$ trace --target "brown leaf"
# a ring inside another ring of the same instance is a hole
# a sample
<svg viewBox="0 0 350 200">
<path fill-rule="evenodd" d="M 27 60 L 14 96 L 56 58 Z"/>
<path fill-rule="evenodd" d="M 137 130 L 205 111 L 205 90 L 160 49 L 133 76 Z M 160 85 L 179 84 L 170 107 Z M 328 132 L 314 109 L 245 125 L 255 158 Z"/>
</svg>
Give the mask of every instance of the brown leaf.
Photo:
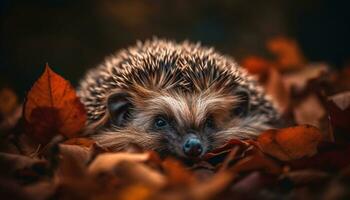
<svg viewBox="0 0 350 200">
<path fill-rule="evenodd" d="M 229 184 L 236 176 L 236 175 L 227 171 L 223 171 L 216 174 L 210 179 L 204 182 L 199 183 L 194 185 L 190 188 L 190 198 L 188 199 L 215 199 L 216 196 L 222 191 L 226 189 L 226 188 Z"/>
<path fill-rule="evenodd" d="M 294 39 L 292 39 L 284 37 L 276 37 L 271 39 L 267 42 L 267 46 L 268 50 L 274 54 L 275 54 L 276 58 L 277 68 L 280 70 L 290 70 L 299 69 L 303 67 L 304 67 L 305 60 L 302 54 L 298 44 Z"/>
<path fill-rule="evenodd" d="M 332 96 L 328 98 L 328 108 L 330 116 L 330 120 L 332 125 L 334 129 L 339 129 L 338 133 L 339 132 L 345 133 L 344 137 L 348 139 L 350 138 L 350 108 L 350 91 L 340 93 Z M 341 135 L 335 135 L 336 138 Z"/>
<path fill-rule="evenodd" d="M 284 74 L 282 75 L 283 81 L 287 88 L 291 88 L 296 92 L 300 92 L 304 90 L 307 86 L 310 80 L 318 78 L 323 74 L 327 73 L 329 71 L 328 69 L 328 65 L 321 63 L 314 63 L 309 65 L 302 69 Z"/>
<path fill-rule="evenodd" d="M 168 178 L 168 184 L 171 186 L 184 186 L 192 184 L 195 180 L 193 174 L 188 170 L 177 160 L 169 158 L 168 158 L 163 161 L 162 165 L 166 175 Z"/>
<path fill-rule="evenodd" d="M 210 152 L 209 152 L 203 156 L 203 159 L 206 160 L 219 156 L 223 154 L 225 154 L 225 155 L 231 151 L 232 149 L 233 148 L 238 146 L 239 147 L 242 149 L 247 149 L 250 145 L 250 143 L 242 140 L 234 139 L 232 139 L 230 140 L 222 146 L 219 147 L 215 149 Z"/>
<path fill-rule="evenodd" d="M 298 126 L 292 127 L 276 130 L 268 130 L 261 134 L 258 138 L 258 144 L 262 151 L 272 156 L 284 161 L 292 160 L 301 158 L 306 156 L 310 156 L 314 155 L 317 151 L 317 146 L 321 140 L 322 140 L 323 136 L 319 129 L 309 125 L 302 125 Z"/>
<path fill-rule="evenodd" d="M 89 166 L 88 168 L 88 172 L 92 174 L 97 174 L 101 172 L 113 170 L 120 162 L 125 161 L 144 162 L 148 160 L 151 154 L 147 153 L 125 153 L 121 152 L 119 153 L 104 153 L 97 156 L 94 160 Z"/>
<path fill-rule="evenodd" d="M 84 126 L 86 119 L 86 113 L 84 107 L 77 97 L 75 91 L 72 87 L 69 82 L 51 70 L 48 65 L 47 65 L 43 74 L 35 83 L 28 94 L 25 104 L 24 112 L 24 116 L 29 128 L 28 134 L 36 138 L 41 143 L 46 143 L 55 135 L 60 134 L 69 137 L 74 137 Z"/>
<path fill-rule="evenodd" d="M 315 94 L 311 94 L 304 98 L 302 102 L 301 102 L 293 108 L 293 112 L 295 117 L 295 120 L 297 124 L 309 124 L 319 128 L 321 128 L 321 119 L 325 116 L 326 112 L 320 101 L 316 95 Z"/>
<path fill-rule="evenodd" d="M 286 111 L 290 103 L 290 92 L 288 88 L 285 85 L 282 78 L 281 74 L 275 69 L 271 68 L 268 72 L 268 74 L 267 79 L 264 86 L 267 93 L 267 94 L 271 96 L 273 100 L 277 105 L 277 107 L 282 113 Z"/>
<path fill-rule="evenodd" d="M 253 172 L 244 177 L 232 186 L 230 189 L 235 195 L 240 195 L 238 196 L 242 198 L 236 198 L 239 199 L 256 199 L 257 195 L 255 192 L 264 187 L 271 187 L 272 185 L 275 181 L 274 176 L 272 176 L 268 174 L 256 171 Z"/>
<path fill-rule="evenodd" d="M 146 185 L 154 190 L 156 190 L 163 187 L 166 183 L 166 179 L 164 175 L 157 171 L 147 166 L 146 164 L 138 162 L 133 161 L 129 161 L 123 160 L 111 171 L 115 173 L 118 178 L 126 180 L 131 183 L 140 183 L 144 185 Z"/>
<path fill-rule="evenodd" d="M 273 160 L 265 156 L 260 153 L 255 153 L 255 154 L 244 158 L 238 161 L 231 169 L 232 171 L 236 173 L 252 171 L 259 170 L 272 174 L 279 174 L 282 170 L 282 168 Z"/>
<path fill-rule="evenodd" d="M 75 160 L 73 161 L 78 163 L 77 164 L 81 169 L 85 168 L 85 165 L 89 162 L 92 157 L 93 153 L 93 149 L 82 146 L 75 145 L 59 144 L 59 152 L 61 157 L 66 158 L 71 160 Z"/>
<path fill-rule="evenodd" d="M 312 169 L 306 169 L 302 170 L 297 170 L 284 173 L 282 177 L 285 178 L 287 178 L 292 181 L 296 184 L 309 184 L 307 183 L 315 184 L 323 182 L 328 179 L 330 178 L 330 174 L 327 173 L 323 171 Z"/>
<path fill-rule="evenodd" d="M 0 91 L 0 116 L 6 116 L 15 110 L 18 106 L 18 99 L 14 91 L 9 88 L 1 88 Z"/>
<path fill-rule="evenodd" d="M 306 157 L 288 162 L 288 165 L 295 169 L 304 169 L 309 168 L 325 170 L 330 171 L 339 171 L 345 167 L 350 166 L 350 160 L 346 159 L 350 154 L 350 146 L 347 144 L 338 144 L 331 142 L 321 142 L 318 148 L 318 153 L 311 157 Z"/>
<path fill-rule="evenodd" d="M 12 179 L 16 179 L 20 182 L 25 183 L 30 183 L 38 180 L 47 176 L 48 176 L 49 166 L 48 162 L 45 160 L 34 159 L 29 157 L 15 154 L 1 153 L 0 154 L 0 174 L 2 178 L 7 177 Z"/>
<path fill-rule="evenodd" d="M 24 190 L 29 197 L 35 197 L 36 200 L 44 200 L 48 199 L 54 194 L 56 187 L 56 185 L 52 182 L 46 181 L 42 181 L 37 183 L 29 185 L 24 188 Z"/>
</svg>

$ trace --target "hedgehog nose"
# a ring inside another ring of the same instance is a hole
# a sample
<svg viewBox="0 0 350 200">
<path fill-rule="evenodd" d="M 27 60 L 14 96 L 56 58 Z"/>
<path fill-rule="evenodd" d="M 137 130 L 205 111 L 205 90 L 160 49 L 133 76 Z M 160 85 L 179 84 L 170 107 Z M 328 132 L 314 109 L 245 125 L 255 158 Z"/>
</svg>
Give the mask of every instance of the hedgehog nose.
<svg viewBox="0 0 350 200">
<path fill-rule="evenodd" d="M 200 156 L 203 150 L 203 148 L 201 142 L 198 138 L 198 137 L 192 134 L 188 136 L 183 145 L 183 150 L 186 156 L 191 157 L 196 157 Z"/>
</svg>

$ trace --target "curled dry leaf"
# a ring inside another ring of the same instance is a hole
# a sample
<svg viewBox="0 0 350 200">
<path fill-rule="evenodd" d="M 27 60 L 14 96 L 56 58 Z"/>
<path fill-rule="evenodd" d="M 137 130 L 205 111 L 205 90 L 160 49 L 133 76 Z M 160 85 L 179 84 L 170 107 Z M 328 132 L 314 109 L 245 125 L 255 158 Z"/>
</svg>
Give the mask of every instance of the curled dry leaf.
<svg viewBox="0 0 350 200">
<path fill-rule="evenodd" d="M 75 136 L 84 126 L 86 119 L 86 113 L 84 107 L 81 103 L 76 95 L 75 91 L 69 82 L 54 72 L 46 65 L 45 71 L 39 79 L 35 83 L 29 92 L 25 103 L 24 112 L 24 117 L 28 125 L 28 131 L 27 132 L 41 143 L 47 143 L 55 135 L 60 134 L 69 137 Z"/>
<path fill-rule="evenodd" d="M 251 144 L 250 141 L 245 141 L 236 139 L 232 139 L 230 140 L 220 147 L 219 147 L 204 155 L 203 158 L 204 160 L 208 160 L 212 158 L 214 158 L 223 154 L 227 155 L 230 151 L 231 153 L 232 148 L 237 147 L 239 147 L 244 150 L 248 148 L 250 145 Z"/>
<path fill-rule="evenodd" d="M 316 154 L 318 143 L 322 140 L 323 136 L 319 129 L 315 127 L 308 125 L 302 125 L 298 126 L 292 127 L 276 130 L 269 130 L 262 133 L 258 138 L 258 144 L 262 151 L 280 160 L 285 161 L 297 159 L 307 156 L 311 156 Z"/>
<path fill-rule="evenodd" d="M 150 154 L 146 152 L 147 153 L 134 153 L 136 154 L 130 153 L 104 153 L 97 156 L 95 160 L 90 164 L 88 168 L 88 172 L 91 174 L 97 174 L 101 172 L 108 171 L 110 171 L 122 161 L 144 162 L 148 160 L 150 156 Z"/>
</svg>

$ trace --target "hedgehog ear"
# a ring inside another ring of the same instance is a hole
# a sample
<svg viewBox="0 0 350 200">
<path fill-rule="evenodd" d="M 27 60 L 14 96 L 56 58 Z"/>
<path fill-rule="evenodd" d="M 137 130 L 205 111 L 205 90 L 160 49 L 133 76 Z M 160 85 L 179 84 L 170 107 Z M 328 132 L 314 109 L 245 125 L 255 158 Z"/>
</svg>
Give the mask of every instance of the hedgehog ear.
<svg viewBox="0 0 350 200">
<path fill-rule="evenodd" d="M 130 100 L 130 96 L 128 93 L 124 92 L 119 92 L 113 94 L 108 97 L 107 104 L 109 114 L 111 123 L 116 126 L 119 127 L 125 126 L 126 123 L 130 120 L 131 114 L 131 110 L 133 106 Z"/>
<path fill-rule="evenodd" d="M 234 93 L 234 97 L 235 95 L 238 99 L 238 102 L 233 109 L 232 112 L 233 115 L 236 116 L 240 117 L 245 116 L 249 113 L 250 109 L 250 94 L 248 90 L 243 88 L 238 88 Z"/>
</svg>

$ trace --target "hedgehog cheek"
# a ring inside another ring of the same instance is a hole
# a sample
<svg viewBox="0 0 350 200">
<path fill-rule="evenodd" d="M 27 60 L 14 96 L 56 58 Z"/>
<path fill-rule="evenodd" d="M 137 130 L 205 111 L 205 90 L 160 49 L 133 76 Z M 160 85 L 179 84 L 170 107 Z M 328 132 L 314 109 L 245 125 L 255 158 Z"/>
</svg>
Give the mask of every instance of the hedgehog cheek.
<svg viewBox="0 0 350 200">
<path fill-rule="evenodd" d="M 233 94 L 238 98 L 238 102 L 237 103 L 232 110 L 231 114 L 232 112 L 233 117 L 242 117 L 247 116 L 250 110 L 250 96 L 249 91 L 248 91 L 244 89 L 239 89 Z"/>
<path fill-rule="evenodd" d="M 114 126 L 119 127 L 123 127 L 129 121 L 131 116 L 130 117 L 132 107 L 133 107 L 131 102 L 130 101 L 130 97 L 128 93 L 123 92 L 121 93 L 117 93 L 113 94 L 108 97 L 107 104 L 110 120 L 110 121 Z"/>
</svg>

